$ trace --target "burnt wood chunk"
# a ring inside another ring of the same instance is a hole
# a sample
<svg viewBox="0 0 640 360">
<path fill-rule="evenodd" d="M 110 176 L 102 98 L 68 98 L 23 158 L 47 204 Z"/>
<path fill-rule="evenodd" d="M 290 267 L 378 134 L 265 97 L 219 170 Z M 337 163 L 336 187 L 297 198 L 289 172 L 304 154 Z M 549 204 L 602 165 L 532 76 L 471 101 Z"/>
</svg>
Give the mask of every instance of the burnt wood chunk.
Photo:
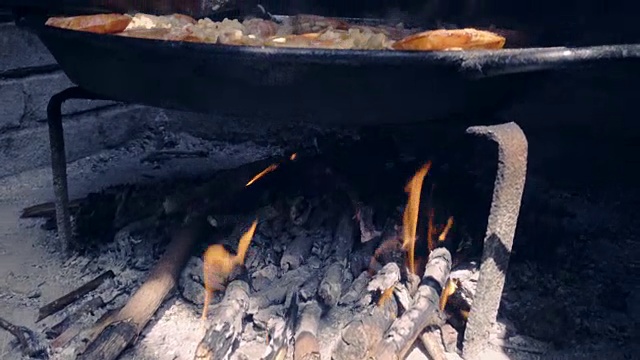
<svg viewBox="0 0 640 360">
<path fill-rule="evenodd" d="M 284 303 L 289 294 L 296 292 L 303 286 L 309 277 L 317 276 L 317 272 L 305 265 L 296 269 L 284 273 L 280 278 L 275 280 L 273 285 L 261 291 L 252 294 L 250 301 L 250 313 L 254 313 L 261 309 L 267 308 L 267 307 Z"/>
<path fill-rule="evenodd" d="M 361 299 L 360 304 L 361 308 L 353 320 L 348 323 L 342 331 L 340 338 L 332 353 L 332 360 L 361 360 L 367 353 L 382 337 L 397 316 L 398 306 L 393 296 L 385 300 L 376 299 L 381 293 L 397 284 L 400 280 L 400 269 L 396 263 L 388 263 L 372 279 L 367 288 L 369 294 Z"/>
<path fill-rule="evenodd" d="M 383 360 L 397 360 L 404 359 L 413 344 L 425 328 L 432 326 L 441 326 L 445 322 L 439 307 L 439 300 L 442 289 L 450 273 L 452 258 L 447 248 L 438 248 L 430 253 L 423 277 L 422 283 L 417 292 L 411 307 L 397 319 L 393 323 L 379 343 L 370 351 L 368 359 Z"/>
<path fill-rule="evenodd" d="M 225 359 L 229 358 L 237 348 L 241 334 L 243 330 L 243 319 L 249 307 L 249 287 L 246 282 L 239 280 L 234 280 L 227 287 L 223 298 L 220 303 L 215 306 L 210 317 L 211 321 L 204 337 L 200 342 L 197 347 L 194 359 L 199 360 L 210 360 Z"/>
<path fill-rule="evenodd" d="M 356 303 L 360 299 L 366 288 L 370 279 L 369 272 L 363 271 L 352 283 L 350 287 L 340 299 L 338 303 L 340 305 L 350 305 Z"/>
<path fill-rule="evenodd" d="M 305 305 L 300 316 L 299 324 L 294 346 L 294 360 L 320 360 L 320 347 L 317 336 L 318 336 L 319 323 L 322 310 L 317 301 L 311 301 Z"/>
<path fill-rule="evenodd" d="M 306 235 L 307 234 L 302 234 L 295 237 L 295 238 L 286 248 L 281 258 L 280 264 L 282 269 L 286 271 L 298 268 L 310 254 L 313 245 L 314 239 Z"/>
<path fill-rule="evenodd" d="M 342 287 L 345 280 L 347 260 L 351 253 L 354 241 L 354 226 L 352 216 L 347 212 L 340 217 L 334 236 L 334 247 L 329 259 L 330 264 L 326 270 L 318 290 L 318 295 L 324 304 L 330 306 L 335 306 L 342 294 Z"/>
</svg>

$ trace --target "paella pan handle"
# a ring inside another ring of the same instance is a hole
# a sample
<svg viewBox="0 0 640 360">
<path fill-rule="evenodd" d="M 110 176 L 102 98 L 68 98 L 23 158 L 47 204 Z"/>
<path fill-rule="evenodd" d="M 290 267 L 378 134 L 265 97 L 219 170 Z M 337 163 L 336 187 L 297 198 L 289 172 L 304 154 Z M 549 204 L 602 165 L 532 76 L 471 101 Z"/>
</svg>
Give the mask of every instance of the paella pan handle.
<svg viewBox="0 0 640 360">
<path fill-rule="evenodd" d="M 462 72 L 471 77 L 482 78 L 537 71 L 554 70 L 571 67 L 588 65 L 606 61 L 625 60 L 637 61 L 640 67 L 640 44 L 627 44 L 625 45 L 611 45 L 573 48 L 563 47 L 524 49 L 507 49 L 497 52 L 472 54 L 471 52 L 467 53 L 459 64 Z"/>
</svg>

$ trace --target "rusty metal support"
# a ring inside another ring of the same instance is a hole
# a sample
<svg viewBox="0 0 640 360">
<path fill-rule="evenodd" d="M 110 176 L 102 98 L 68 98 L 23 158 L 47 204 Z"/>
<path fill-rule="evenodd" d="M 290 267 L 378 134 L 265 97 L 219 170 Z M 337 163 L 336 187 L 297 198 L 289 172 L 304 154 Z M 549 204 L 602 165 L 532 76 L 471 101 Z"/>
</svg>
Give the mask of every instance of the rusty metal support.
<svg viewBox="0 0 640 360">
<path fill-rule="evenodd" d="M 101 99 L 97 95 L 90 93 L 83 89 L 78 87 L 72 87 L 52 96 L 47 107 L 47 113 L 50 145 L 53 186 L 55 198 L 56 221 L 58 230 L 59 246 L 63 253 L 68 254 L 70 249 L 70 243 L 72 234 L 70 218 L 68 189 L 67 178 L 67 169 L 64 136 L 62 121 L 62 113 L 61 109 L 62 105 L 66 100 L 75 99 Z"/>
<path fill-rule="evenodd" d="M 528 148 L 528 143 L 525 135 L 520 127 L 513 122 L 492 126 L 477 126 L 468 128 L 467 133 L 483 136 L 498 143 L 498 165 L 489 217 L 484 242 L 478 283 L 473 303 L 465 330 L 463 348 L 463 359 L 468 360 L 479 360 L 480 356 L 487 348 L 491 329 L 496 320 L 502 294 L 522 199 L 526 175 Z"/>
</svg>

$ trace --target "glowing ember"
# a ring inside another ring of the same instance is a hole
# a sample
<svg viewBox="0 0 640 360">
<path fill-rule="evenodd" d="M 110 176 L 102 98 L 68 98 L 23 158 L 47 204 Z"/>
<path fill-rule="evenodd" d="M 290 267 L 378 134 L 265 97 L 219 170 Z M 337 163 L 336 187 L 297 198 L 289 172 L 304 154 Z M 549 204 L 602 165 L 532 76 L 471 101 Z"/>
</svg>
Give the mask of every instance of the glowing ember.
<svg viewBox="0 0 640 360">
<path fill-rule="evenodd" d="M 202 319 L 206 319 L 209 304 L 213 295 L 214 291 L 219 291 L 225 289 L 225 284 L 229 276 L 236 267 L 242 265 L 247 251 L 256 229 L 257 223 L 256 219 L 247 231 L 242 236 L 239 242 L 237 254 L 233 257 L 221 244 L 215 244 L 211 246 L 205 251 L 204 256 L 203 273 L 205 289 L 205 295 Z"/>
<path fill-rule="evenodd" d="M 290 157 L 289 159 L 292 161 L 296 160 L 297 156 L 298 156 L 297 153 L 293 153 Z"/>
<path fill-rule="evenodd" d="M 421 192 L 423 181 L 431 166 L 431 162 L 428 162 L 422 166 L 407 184 L 405 188 L 405 192 L 408 193 L 408 201 L 403 216 L 403 247 L 408 253 L 408 269 L 414 274 L 416 274 L 415 257 L 415 250 L 416 232 L 417 226 Z"/>
<path fill-rule="evenodd" d="M 265 175 L 277 169 L 279 165 L 277 164 L 271 164 L 266 168 L 256 175 L 250 180 L 246 183 L 245 187 L 248 187 L 261 178 Z"/>
</svg>

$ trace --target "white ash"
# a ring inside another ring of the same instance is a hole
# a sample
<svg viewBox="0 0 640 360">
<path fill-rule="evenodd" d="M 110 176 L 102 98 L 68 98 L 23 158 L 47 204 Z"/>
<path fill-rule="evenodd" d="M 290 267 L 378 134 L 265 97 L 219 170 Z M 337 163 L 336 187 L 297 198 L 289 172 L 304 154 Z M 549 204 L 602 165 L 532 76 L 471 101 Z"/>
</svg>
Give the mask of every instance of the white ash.
<svg viewBox="0 0 640 360">
<path fill-rule="evenodd" d="M 450 272 L 449 279 L 455 279 L 459 280 L 460 284 L 458 291 L 460 295 L 469 305 L 473 305 L 473 298 L 476 291 L 477 282 L 479 277 L 479 264 L 476 262 L 471 262 L 458 267 Z"/>
</svg>

